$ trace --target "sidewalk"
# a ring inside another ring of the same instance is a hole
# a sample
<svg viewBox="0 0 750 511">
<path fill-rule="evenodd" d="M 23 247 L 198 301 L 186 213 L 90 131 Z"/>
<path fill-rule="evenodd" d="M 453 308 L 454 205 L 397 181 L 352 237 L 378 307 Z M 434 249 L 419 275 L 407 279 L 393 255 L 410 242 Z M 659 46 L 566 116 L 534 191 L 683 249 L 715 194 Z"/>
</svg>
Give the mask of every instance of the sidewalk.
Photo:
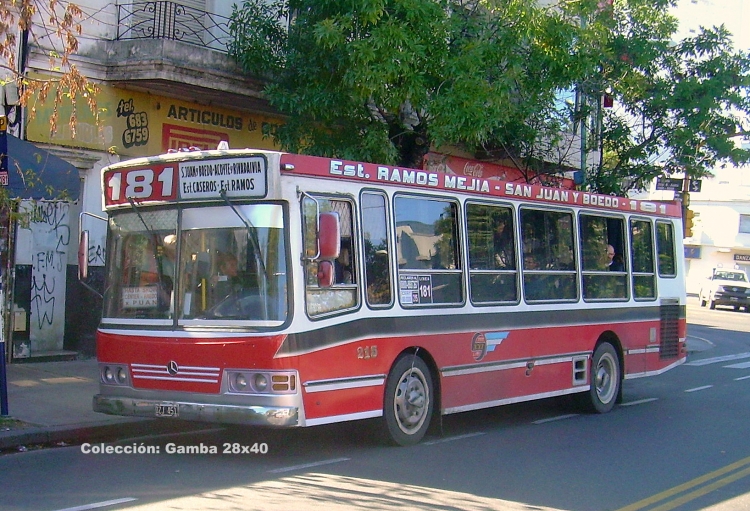
<svg viewBox="0 0 750 511">
<path fill-rule="evenodd" d="M 71 444 L 185 430 L 185 424 L 177 421 L 112 416 L 96 413 L 92 409 L 92 398 L 98 391 L 98 365 L 95 359 L 71 361 L 7 364 L 8 417 L 0 417 L 0 450 L 16 449 L 23 450 L 26 446 L 38 444 L 71 443 Z M 23 423 L 16 424 L 4 419 L 14 419 Z"/>
</svg>

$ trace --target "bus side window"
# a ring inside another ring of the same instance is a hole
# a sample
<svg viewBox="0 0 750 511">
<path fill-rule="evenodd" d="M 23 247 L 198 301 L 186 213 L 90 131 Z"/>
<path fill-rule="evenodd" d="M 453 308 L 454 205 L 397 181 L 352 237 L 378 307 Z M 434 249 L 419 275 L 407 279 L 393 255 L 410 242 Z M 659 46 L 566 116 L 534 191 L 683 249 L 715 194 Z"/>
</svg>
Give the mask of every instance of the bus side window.
<svg viewBox="0 0 750 511">
<path fill-rule="evenodd" d="M 675 237 L 672 223 L 658 221 L 657 225 L 658 272 L 661 277 L 672 277 L 676 276 Z"/>
<path fill-rule="evenodd" d="M 656 299 L 656 293 L 654 259 L 654 246 L 652 230 L 652 223 L 647 220 L 631 219 L 630 226 L 632 252 L 631 256 L 632 260 L 632 275 L 634 294 L 636 299 Z"/>
<path fill-rule="evenodd" d="M 621 257 L 624 238 L 624 219 L 612 217 L 587 214 L 580 214 L 579 219 L 579 226 L 583 290 L 583 297 L 587 300 L 622 300 L 627 299 L 627 277 L 624 261 L 618 261 L 617 256 Z M 610 262 L 609 253 L 614 257 Z"/>
<path fill-rule="evenodd" d="M 513 213 L 511 207 L 482 204 L 466 203 L 466 222 L 469 253 L 470 293 L 471 300 L 476 303 L 518 302 L 518 294 Z"/>
<path fill-rule="evenodd" d="M 353 246 L 353 207 L 350 201 L 317 197 L 313 198 L 307 195 L 303 199 L 303 234 L 306 281 L 306 293 L 307 311 L 310 317 L 354 308 L 358 303 L 358 291 L 356 285 L 356 269 Z M 330 260 L 325 260 L 319 257 L 317 234 L 318 215 L 329 212 L 338 212 L 340 229 L 340 244 L 338 256 Z M 318 280 L 318 271 L 329 267 L 332 265 L 333 278 L 331 283 L 326 279 Z"/>
<path fill-rule="evenodd" d="M 401 304 L 405 306 L 430 306 L 436 304 L 461 304 L 465 297 L 462 282 L 463 274 L 458 243 L 458 202 L 442 198 L 415 197 L 403 195 L 397 195 L 394 201 L 394 213 L 396 228 L 396 247 L 398 266 L 398 289 L 413 291 L 398 294 Z"/>
<path fill-rule="evenodd" d="M 361 195 L 362 242 L 364 249 L 364 271 L 366 290 L 366 300 L 370 306 L 378 306 L 389 305 L 392 301 L 392 290 L 390 264 L 391 247 L 388 234 L 387 223 L 387 203 L 384 194 L 370 192 L 366 192 Z"/>
<path fill-rule="evenodd" d="M 521 244 L 523 252 L 523 285 L 525 300 L 530 301 L 573 301 L 578 299 L 577 284 L 577 276 L 574 253 L 573 220 L 572 213 L 568 212 L 522 208 L 520 218 L 522 237 Z"/>
</svg>

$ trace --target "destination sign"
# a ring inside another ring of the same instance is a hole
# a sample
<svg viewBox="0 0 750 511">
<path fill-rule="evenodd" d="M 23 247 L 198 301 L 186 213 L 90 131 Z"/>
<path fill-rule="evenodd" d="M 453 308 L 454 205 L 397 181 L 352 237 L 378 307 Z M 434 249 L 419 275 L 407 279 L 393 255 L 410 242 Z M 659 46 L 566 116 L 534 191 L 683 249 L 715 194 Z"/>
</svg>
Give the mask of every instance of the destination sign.
<svg viewBox="0 0 750 511">
<path fill-rule="evenodd" d="M 103 182 L 105 206 L 114 206 L 128 203 L 132 198 L 136 203 L 153 202 L 164 202 L 180 200 L 202 200 L 221 199 L 223 191 L 228 198 L 261 198 L 267 195 L 267 165 L 265 157 L 258 155 L 250 155 L 245 157 L 201 159 L 165 163 L 155 162 L 153 164 L 128 166 L 124 164 L 106 168 L 103 173 Z"/>
<path fill-rule="evenodd" d="M 609 210 L 648 213 L 676 217 L 681 215 L 680 206 L 673 202 L 646 201 L 622 197 L 515 182 L 508 182 L 497 179 L 486 179 L 426 170 L 414 169 L 301 155 L 283 154 L 281 160 L 282 172 L 331 178 L 342 178 L 382 185 L 389 184 L 407 188 L 411 187 L 468 193 L 473 195 L 523 199 L 525 201 L 538 201 L 548 203 L 585 206 Z"/>
</svg>

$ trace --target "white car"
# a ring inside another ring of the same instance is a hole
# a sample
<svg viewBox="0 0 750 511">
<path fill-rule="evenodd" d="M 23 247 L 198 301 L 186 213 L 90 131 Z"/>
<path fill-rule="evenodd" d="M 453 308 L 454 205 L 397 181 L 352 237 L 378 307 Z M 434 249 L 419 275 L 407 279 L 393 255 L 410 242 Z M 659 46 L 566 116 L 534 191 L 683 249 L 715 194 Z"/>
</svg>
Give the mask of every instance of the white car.
<svg viewBox="0 0 750 511">
<path fill-rule="evenodd" d="M 712 310 L 718 305 L 734 307 L 735 310 L 739 310 L 742 306 L 746 312 L 750 312 L 750 283 L 744 271 L 740 270 L 733 270 L 717 268 L 712 271 L 712 273 L 703 284 L 700 291 L 699 296 L 700 306 L 705 307 L 708 303 Z"/>
</svg>

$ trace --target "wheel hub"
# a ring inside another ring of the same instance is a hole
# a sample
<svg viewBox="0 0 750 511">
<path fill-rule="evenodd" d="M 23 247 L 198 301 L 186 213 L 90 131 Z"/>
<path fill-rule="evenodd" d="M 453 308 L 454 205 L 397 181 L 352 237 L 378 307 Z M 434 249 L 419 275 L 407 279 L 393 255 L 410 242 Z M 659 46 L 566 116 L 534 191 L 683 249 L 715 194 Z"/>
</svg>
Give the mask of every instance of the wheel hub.
<svg viewBox="0 0 750 511">
<path fill-rule="evenodd" d="M 417 373 L 412 372 L 403 377 L 396 396 L 395 402 L 396 414 L 402 430 L 408 431 L 419 427 L 423 421 L 425 416 L 425 406 L 427 402 L 426 391 L 424 383 Z"/>
</svg>

